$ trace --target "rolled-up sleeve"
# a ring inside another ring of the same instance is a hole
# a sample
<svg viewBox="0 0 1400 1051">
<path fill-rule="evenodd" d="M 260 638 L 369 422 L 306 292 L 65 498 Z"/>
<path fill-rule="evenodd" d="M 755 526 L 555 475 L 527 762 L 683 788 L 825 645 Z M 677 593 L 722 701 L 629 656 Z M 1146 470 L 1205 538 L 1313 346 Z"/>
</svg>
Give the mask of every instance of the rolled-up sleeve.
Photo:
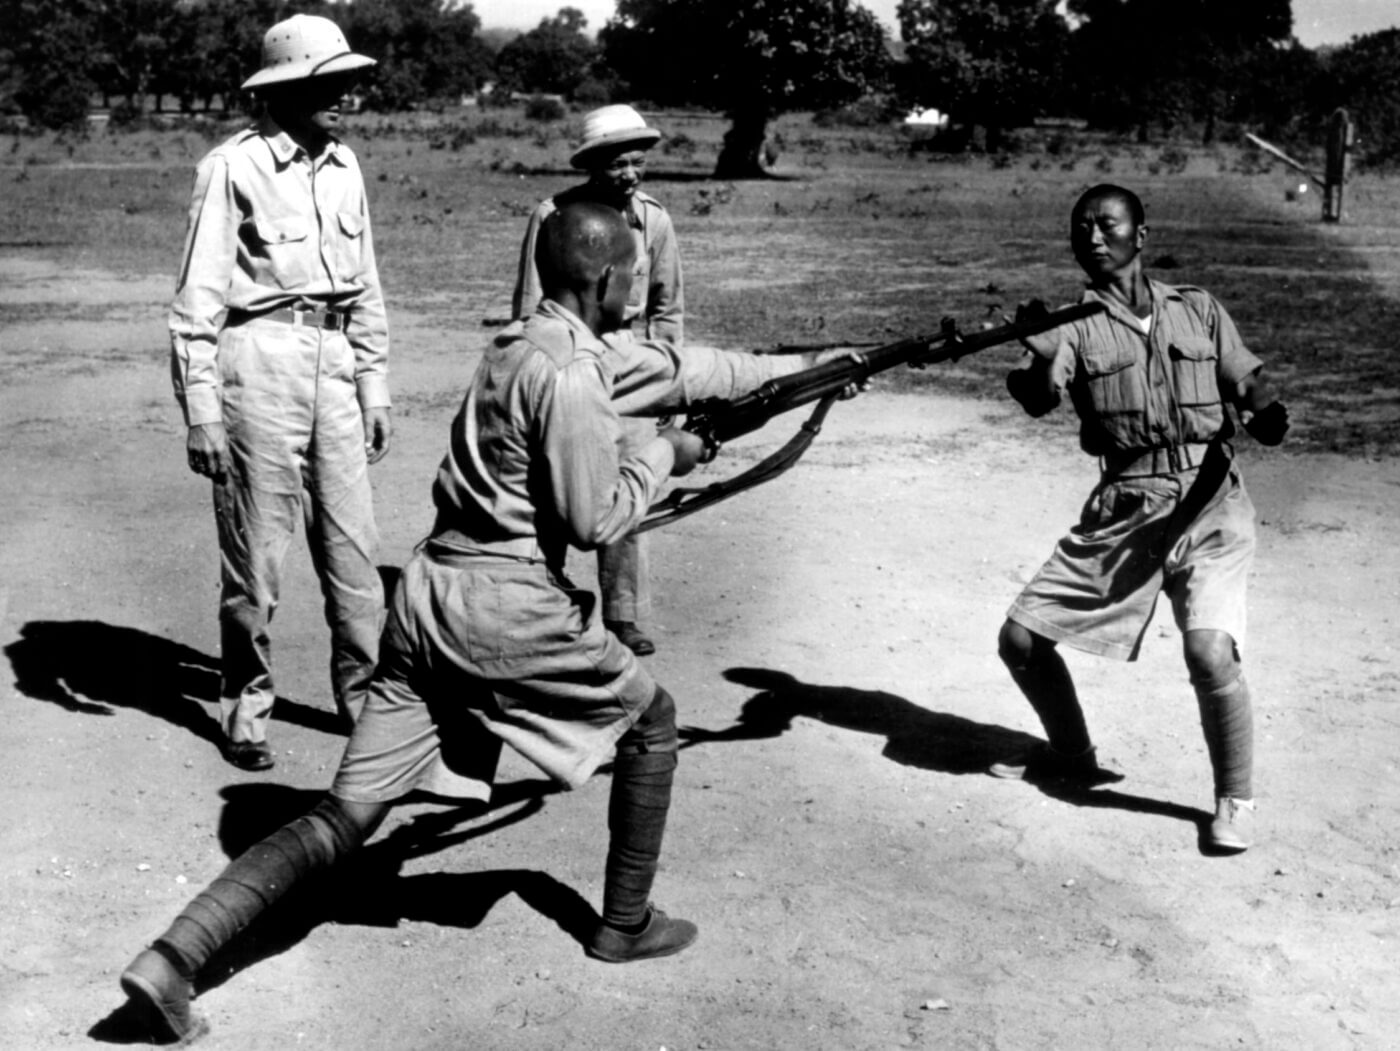
<svg viewBox="0 0 1400 1051">
<path fill-rule="evenodd" d="M 188 426 L 222 422 L 222 410 L 217 359 L 217 340 L 237 255 L 239 213 L 227 159 L 212 153 L 197 168 L 189 215 L 182 263 L 169 319 L 172 383 Z"/>
<path fill-rule="evenodd" d="M 1197 306 L 1204 315 L 1209 332 L 1218 352 L 1218 380 L 1223 389 L 1235 389 L 1251 375 L 1263 368 L 1263 362 L 1246 347 L 1232 319 L 1224 308 L 1211 295 L 1200 293 L 1195 296 Z"/>
<path fill-rule="evenodd" d="M 543 454 L 546 460 L 555 514 L 564 525 L 572 544 L 585 550 L 620 540 L 639 522 L 675 464 L 671 443 L 660 439 L 647 443 L 638 454 L 618 463 L 619 418 L 610 399 L 604 367 L 596 358 L 580 357 L 562 368 L 543 396 L 539 410 Z"/>
</svg>

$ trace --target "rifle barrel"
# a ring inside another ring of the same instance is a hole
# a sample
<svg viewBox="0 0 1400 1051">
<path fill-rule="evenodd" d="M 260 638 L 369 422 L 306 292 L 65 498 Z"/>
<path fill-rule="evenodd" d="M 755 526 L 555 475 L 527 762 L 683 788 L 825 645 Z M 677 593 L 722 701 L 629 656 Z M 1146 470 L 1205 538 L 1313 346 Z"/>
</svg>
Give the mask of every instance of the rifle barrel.
<svg viewBox="0 0 1400 1051">
<path fill-rule="evenodd" d="M 991 329 L 964 336 L 949 325 L 939 334 L 907 338 L 826 362 L 805 370 L 770 380 L 749 393 L 732 401 L 701 409 L 692 419 L 706 430 L 713 441 L 722 443 L 757 429 L 774 416 L 838 392 L 850 384 L 863 382 L 877 374 L 904 363 L 923 365 L 958 358 L 997 345 L 1043 332 L 1104 311 L 1103 304 L 1091 302 L 1063 308 L 1032 319 L 1012 322 Z"/>
</svg>

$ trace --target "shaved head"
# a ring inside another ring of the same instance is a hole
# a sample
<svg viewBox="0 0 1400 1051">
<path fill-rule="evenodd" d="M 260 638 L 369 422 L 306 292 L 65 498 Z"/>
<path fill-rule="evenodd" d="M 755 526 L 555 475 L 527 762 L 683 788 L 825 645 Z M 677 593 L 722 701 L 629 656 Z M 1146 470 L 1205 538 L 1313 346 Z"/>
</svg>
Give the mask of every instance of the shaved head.
<svg viewBox="0 0 1400 1051">
<path fill-rule="evenodd" d="M 1087 211 L 1090 204 L 1102 200 L 1116 200 L 1121 202 L 1127 210 L 1135 226 L 1142 226 L 1145 222 L 1145 208 L 1139 196 L 1132 191 L 1121 186 L 1106 183 L 1094 186 L 1084 192 L 1075 204 L 1072 215 L 1077 217 Z"/>
<path fill-rule="evenodd" d="M 541 227 L 536 248 L 536 262 L 545 296 L 558 301 L 562 292 L 585 294 L 594 288 L 610 266 L 616 272 L 630 273 L 636 250 L 632 234 L 621 212 L 609 205 L 588 201 L 567 203 L 546 218 Z"/>
</svg>

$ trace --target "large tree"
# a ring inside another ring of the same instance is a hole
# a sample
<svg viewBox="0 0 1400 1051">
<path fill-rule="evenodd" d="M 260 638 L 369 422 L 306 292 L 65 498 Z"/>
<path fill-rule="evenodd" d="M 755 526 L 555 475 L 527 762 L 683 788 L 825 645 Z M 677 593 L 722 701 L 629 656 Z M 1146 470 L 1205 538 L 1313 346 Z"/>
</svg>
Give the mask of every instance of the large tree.
<svg viewBox="0 0 1400 1051">
<path fill-rule="evenodd" d="M 1074 32 L 1072 68 L 1076 71 L 1074 90 L 1084 114 L 1100 126 L 1135 127 L 1143 140 L 1154 123 L 1166 130 L 1187 123 L 1200 124 L 1207 142 L 1214 136 L 1217 122 L 1238 110 L 1237 100 L 1249 94 L 1259 70 L 1274 65 L 1273 52 L 1289 42 L 1292 28 L 1291 0 L 1070 0 L 1069 11 L 1084 23 Z"/>
<path fill-rule="evenodd" d="M 452 0 L 359 0 L 338 6 L 332 14 L 344 26 L 353 48 L 378 60 L 380 64 L 370 75 L 370 100 L 377 109 L 403 109 L 426 98 L 453 96 L 475 91 L 490 69 L 490 55 L 477 36 L 481 23 L 471 4 Z"/>
<path fill-rule="evenodd" d="M 718 178 L 746 178 L 765 174 L 764 147 L 768 122 L 788 110 L 830 108 L 857 99 L 881 81 L 889 68 L 885 36 L 875 16 L 852 0 L 619 0 L 617 17 L 599 34 L 607 64 L 629 83 L 633 96 L 664 105 L 697 105 L 723 110 L 732 122 L 714 172 Z"/>
<path fill-rule="evenodd" d="M 1326 57 L 1326 68 L 1331 82 L 1328 105 L 1345 105 L 1358 128 L 1360 153 L 1368 164 L 1389 167 L 1400 165 L 1400 29 L 1389 29 L 1355 38 Z"/>
<path fill-rule="evenodd" d="M 901 0 L 897 10 L 902 38 L 907 46 L 905 67 L 900 87 L 906 102 L 950 112 L 961 124 L 984 127 L 989 151 L 999 147 L 1003 130 L 1026 122 L 1055 106 L 1060 79 L 1059 72 L 1070 28 L 1057 12 L 1058 0 Z"/>
<path fill-rule="evenodd" d="M 0 26 L 4 26 L 1 52 L 15 103 L 30 120 L 45 127 L 77 127 L 85 122 L 102 50 L 96 26 L 102 10 L 99 0 L 0 0 Z"/>
<path fill-rule="evenodd" d="M 587 20 L 578 8 L 563 7 L 555 17 L 543 19 L 537 27 L 510 40 L 496 56 L 496 71 L 503 88 L 513 91 L 571 96 L 588 77 L 598 54 L 597 46 L 585 32 Z"/>
</svg>

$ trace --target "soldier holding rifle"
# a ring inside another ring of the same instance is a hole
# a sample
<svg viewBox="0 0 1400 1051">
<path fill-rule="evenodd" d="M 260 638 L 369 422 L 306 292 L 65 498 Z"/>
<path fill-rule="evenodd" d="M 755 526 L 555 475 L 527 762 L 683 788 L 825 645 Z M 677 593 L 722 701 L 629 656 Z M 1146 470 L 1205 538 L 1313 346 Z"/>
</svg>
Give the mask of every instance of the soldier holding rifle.
<svg viewBox="0 0 1400 1051">
<path fill-rule="evenodd" d="M 1167 593 L 1184 640 L 1184 655 L 1214 773 L 1215 814 L 1206 838 L 1212 851 L 1235 854 L 1250 846 L 1249 820 L 1254 808 L 1251 701 L 1239 657 L 1245 640 L 1245 586 L 1255 544 L 1254 511 L 1232 457 L 1230 405 L 1243 416 L 1245 429 L 1262 444 L 1278 445 L 1288 428 L 1288 413 L 1262 378 L 1262 362 L 1245 348 L 1225 308 L 1200 288 L 1169 286 L 1145 276 L 1141 254 L 1149 234 L 1142 203 L 1130 190 L 1102 184 L 1082 194 L 1071 214 L 1071 250 L 1089 279 L 1084 301 L 1104 303 L 1106 312 L 1024 340 L 1032 362 L 1008 376 L 1008 390 L 1032 417 L 1046 414 L 1067 394 L 1079 416 L 1081 447 L 1101 460 L 1102 476 L 1071 531 L 1015 601 L 1000 634 L 999 653 L 1044 726 L 1049 742 L 992 766 L 993 776 L 1088 786 L 1122 778 L 1099 762 L 1073 684 L 1056 644 L 1123 660 L 1136 659 L 1159 592 Z"/>
<path fill-rule="evenodd" d="M 567 549 L 610 543 L 631 531 L 668 475 L 688 473 L 704 451 L 700 437 L 673 427 L 657 432 L 631 458 L 618 458 L 619 413 L 658 416 L 686 408 L 690 398 L 739 396 L 775 376 L 817 364 L 818 358 L 772 358 L 650 343 L 620 333 L 632 282 L 635 242 L 621 213 L 607 205 L 577 201 L 542 222 L 536 256 L 546 297 L 530 317 L 503 330 L 486 352 L 455 421 L 434 488 L 437 524 L 404 569 L 384 633 L 382 659 L 328 795 L 311 811 L 237 857 L 122 974 L 121 984 L 157 1036 L 189 1040 L 203 1028 L 190 1009 L 191 981 L 212 955 L 291 887 L 345 858 L 376 830 L 393 802 L 417 789 L 448 798 L 486 799 L 504 741 L 568 789 L 580 786 L 613 755 L 603 915 L 585 950 L 594 958 L 621 964 L 680 952 L 697 937 L 695 924 L 666 916 L 649 902 L 671 799 L 678 744 L 673 701 L 628 648 L 603 626 L 595 594 L 573 586 L 563 573 Z"/>
</svg>

